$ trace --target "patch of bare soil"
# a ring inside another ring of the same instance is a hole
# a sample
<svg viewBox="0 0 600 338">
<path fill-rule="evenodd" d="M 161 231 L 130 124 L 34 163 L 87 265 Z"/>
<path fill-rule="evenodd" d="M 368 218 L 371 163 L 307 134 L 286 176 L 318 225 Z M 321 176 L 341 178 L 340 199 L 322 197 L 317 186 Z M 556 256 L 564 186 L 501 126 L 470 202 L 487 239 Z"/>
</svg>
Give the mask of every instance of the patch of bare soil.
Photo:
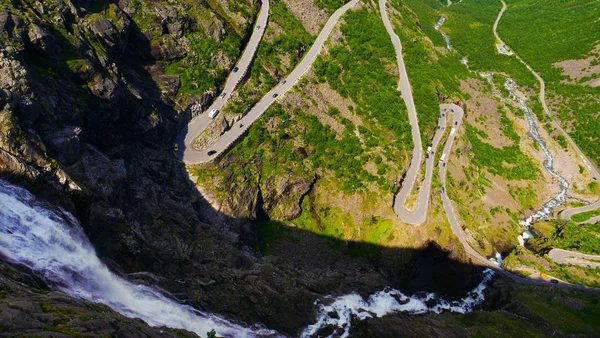
<svg viewBox="0 0 600 338">
<path fill-rule="evenodd" d="M 238 115 L 219 114 L 214 120 L 196 139 L 194 143 L 193 148 L 197 150 L 203 150 L 216 143 L 219 138 L 228 130 L 229 130 L 234 123 L 242 117 Z"/>
<path fill-rule="evenodd" d="M 343 97 L 338 93 L 330 87 L 329 83 L 322 83 L 317 85 L 317 88 L 320 94 L 321 99 L 322 99 L 330 106 L 337 107 L 340 111 L 341 115 L 345 118 L 349 119 L 355 126 L 363 125 L 362 119 L 355 113 L 350 111 L 349 107 L 355 108 L 356 106 L 352 100 Z"/>
<path fill-rule="evenodd" d="M 597 45 L 587 58 L 583 59 L 561 61 L 553 64 L 554 67 L 563 69 L 563 75 L 569 76 L 572 80 L 576 81 L 588 76 L 596 74 L 600 74 L 600 64 L 597 62 L 600 61 L 600 45 Z M 596 87 L 600 85 L 600 79 L 593 79 L 584 83 L 584 84 L 592 87 Z M 595 60 L 596 65 L 592 65 Z"/>
<path fill-rule="evenodd" d="M 466 119 L 469 124 L 475 126 L 477 129 L 482 130 L 489 136 L 489 139 L 482 139 L 482 141 L 495 147 L 500 148 L 512 145 L 512 141 L 503 134 L 501 129 L 502 125 L 498 111 L 498 107 L 502 105 L 491 95 L 483 91 L 485 84 L 481 81 L 471 79 L 461 83 L 461 90 L 472 97 L 468 104 L 469 110 L 477 110 L 478 114 L 467 114 Z"/>
<path fill-rule="evenodd" d="M 523 218 L 534 212 L 525 208 L 513 193 L 521 189 L 533 189 L 537 195 L 533 203 L 535 210 L 559 192 L 558 182 L 543 169 L 542 162 L 545 158 L 544 154 L 533 145 L 533 140 L 527 135 L 528 127 L 525 118 L 514 115 L 510 109 L 502 108 L 505 104 L 492 93 L 486 92 L 483 81 L 470 80 L 461 84 L 462 90 L 472 96 L 467 102 L 466 122 L 486 132 L 490 138 L 484 141 L 496 147 L 512 145 L 512 141 L 501 132 L 501 115 L 497 109 L 504 109 L 508 118 L 513 121 L 515 131 L 520 137 L 520 145 L 522 152 L 531 156 L 540 170 L 541 175 L 537 180 L 527 181 L 512 181 L 491 174 L 485 169 L 472 165 L 471 147 L 465 136 L 464 128 L 460 129 L 457 136 L 455 150 L 448 164 L 452 185 L 448 187 L 450 195 L 457 205 L 457 211 L 465 227 L 465 232 L 469 241 L 475 249 L 485 255 L 490 255 L 496 250 L 501 252 L 517 244 L 517 236 L 522 230 L 511 215 Z M 541 129 L 542 137 L 547 138 L 550 145 L 555 142 Z"/>
<path fill-rule="evenodd" d="M 288 9 L 302 24 L 311 35 L 317 35 L 320 31 L 322 26 L 324 25 L 328 18 L 327 14 L 324 10 L 319 8 L 315 5 L 314 0 L 283 0 L 283 1 Z"/>
<path fill-rule="evenodd" d="M 242 26 L 248 22 L 248 18 L 242 17 L 239 13 L 231 11 L 229 7 L 229 2 L 231 1 L 225 0 L 217 0 L 217 3 L 222 9 L 228 17 L 232 19 L 240 26 Z"/>
<path fill-rule="evenodd" d="M 310 84 L 303 88 L 302 92 L 296 91 L 292 92 L 288 92 L 281 102 L 288 112 L 296 109 L 300 109 L 304 113 L 316 116 L 322 124 L 331 128 L 336 134 L 336 139 L 341 139 L 345 126 L 333 117 L 328 114 L 328 109 L 329 107 L 318 90 L 314 85 Z"/>
</svg>

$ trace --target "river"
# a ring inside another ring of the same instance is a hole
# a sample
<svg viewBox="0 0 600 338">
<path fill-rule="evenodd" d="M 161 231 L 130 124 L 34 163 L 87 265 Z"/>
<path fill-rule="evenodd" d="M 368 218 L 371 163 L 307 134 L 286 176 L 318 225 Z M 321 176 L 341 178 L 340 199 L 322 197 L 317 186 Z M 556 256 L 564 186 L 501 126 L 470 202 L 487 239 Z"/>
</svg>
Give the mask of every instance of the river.
<svg viewBox="0 0 600 338">
<path fill-rule="evenodd" d="M 518 222 L 528 231 L 532 223 L 538 220 L 544 219 L 551 215 L 554 209 L 562 205 L 566 202 L 566 194 L 569 187 L 567 180 L 555 172 L 553 165 L 553 157 L 546 144 L 540 135 L 535 121 L 525 100 L 517 96 L 516 93 L 517 86 L 513 79 L 510 78 L 505 81 L 505 87 L 510 93 L 512 99 L 519 102 L 520 106 L 524 113 L 527 119 L 529 127 L 528 135 L 537 143 L 544 153 L 547 158 L 543 161 L 543 165 L 547 172 L 554 176 L 558 181 L 560 189 L 558 194 L 555 197 L 543 204 L 541 208 L 532 215 L 525 219 Z M 532 236 L 528 233 L 522 237 Z"/>
<path fill-rule="evenodd" d="M 519 220 L 519 224 L 524 227 L 524 232 L 518 236 L 518 243 L 523 246 L 526 240 L 534 236 L 529 230 L 532 223 L 546 218 L 552 214 L 553 210 L 562 205 L 566 202 L 566 194 L 569 187 L 568 181 L 554 171 L 552 155 L 540 135 L 535 121 L 525 100 L 517 95 L 518 86 L 512 78 L 508 78 L 504 85 L 510 94 L 510 99 L 518 103 L 523 112 L 526 117 L 529 128 L 528 135 L 537 143 L 544 153 L 547 158 L 543 161 L 543 165 L 547 172 L 557 179 L 560 187 L 559 193 L 555 197 L 543 204 L 541 208 L 525 219 Z M 452 50 L 450 37 L 440 30 L 446 19 L 447 18 L 442 15 L 434 27 L 443 37 L 446 42 L 447 47 L 451 52 Z M 500 267 L 502 260 L 502 256 L 497 253 L 495 260 Z M 467 58 L 463 57 L 461 61 L 472 72 L 469 67 Z M 481 73 L 480 76 L 485 77 L 493 76 L 493 73 Z M 505 99 L 500 91 L 494 90 L 495 94 Z"/>
<path fill-rule="evenodd" d="M 440 33 L 443 37 L 446 43 L 448 50 L 453 51 L 451 44 L 451 41 L 449 36 L 440 30 L 446 19 L 446 17 L 445 16 L 441 16 L 437 23 L 434 27 L 436 30 L 440 32 Z"/>
<path fill-rule="evenodd" d="M 275 331 L 256 326 L 250 327 L 238 324 L 211 313 L 199 311 L 190 306 L 181 304 L 149 286 L 134 283 L 112 273 L 97 256 L 95 250 L 75 218 L 67 212 L 50 210 L 49 205 L 38 200 L 26 190 L 0 180 L 0 255 L 11 262 L 29 267 L 53 289 L 86 301 L 104 304 L 127 317 L 140 318 L 152 326 L 164 326 L 192 331 L 201 336 L 214 329 L 221 337 L 283 337 Z M 344 332 L 340 337 L 348 337 L 351 319 L 354 315 L 360 320 L 370 317 L 399 312 L 417 313 L 449 311 L 463 313 L 471 311 L 484 300 L 483 292 L 493 273 L 485 269 L 483 281 L 460 301 L 447 301 L 433 293 L 422 293 L 408 297 L 398 290 L 389 288 L 376 293 L 365 299 L 354 293 L 334 298 L 329 296 L 325 303 L 316 304 L 318 309 L 316 323 L 306 328 L 302 335 L 306 338 L 325 326 L 335 326 Z"/>
</svg>

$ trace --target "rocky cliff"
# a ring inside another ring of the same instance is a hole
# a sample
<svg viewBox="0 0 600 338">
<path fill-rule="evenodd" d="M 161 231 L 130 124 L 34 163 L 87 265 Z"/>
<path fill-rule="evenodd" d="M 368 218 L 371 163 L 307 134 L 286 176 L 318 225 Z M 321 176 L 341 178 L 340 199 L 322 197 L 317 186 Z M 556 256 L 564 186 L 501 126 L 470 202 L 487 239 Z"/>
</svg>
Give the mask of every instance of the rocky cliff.
<svg viewBox="0 0 600 338">
<path fill-rule="evenodd" d="M 210 178 L 199 194 L 193 168 L 186 168 L 171 155 L 171 141 L 195 112 L 204 110 L 217 93 L 242 50 L 257 11 L 256 1 L 206 1 L 4 0 L 0 2 L 0 177 L 30 189 L 33 193 L 75 214 L 102 258 L 117 273 L 137 282 L 155 285 L 196 307 L 251 324 L 259 322 L 292 336 L 315 320 L 314 300 L 329 294 L 342 294 L 354 291 L 366 295 L 390 285 L 412 291 L 439 291 L 456 298 L 477 283 L 482 270 L 467 263 L 457 244 L 443 236 L 441 228 L 433 226 L 437 243 L 430 243 L 430 237 L 411 230 L 401 239 L 388 232 L 374 233 L 371 237 L 418 243 L 419 247 L 386 246 L 322 233 L 338 209 L 376 229 L 391 227 L 376 217 L 366 217 L 353 199 L 338 198 L 320 168 L 309 165 L 307 171 L 298 164 L 281 171 L 269 172 L 272 158 L 256 156 L 249 160 L 235 152 L 210 169 L 224 172 L 224 179 Z M 0 262 L 0 335 L 75 334 L 130 336 L 182 336 L 190 333 L 151 328 L 136 320 L 128 320 L 106 308 L 88 304 L 52 292 L 28 272 Z M 310 84 L 311 99 L 294 92 L 284 111 L 291 114 L 313 100 L 313 118 L 302 120 L 307 124 L 322 120 L 337 128 L 331 139 L 355 132 L 352 128 L 376 123 L 352 115 L 355 104 L 325 85 Z M 259 89 L 251 88 L 256 99 L 270 83 L 265 74 L 300 57 L 311 41 L 308 37 L 289 50 L 268 49 L 282 62 L 271 61 L 270 54 L 261 54 L 246 87 L 260 83 Z M 407 160 L 387 143 L 385 152 L 359 171 L 399 175 L 399 170 L 390 159 Z M 322 232 L 271 222 L 296 219 L 310 207 Z M 281 1 L 275 1 L 277 34 L 291 30 L 283 24 L 293 20 Z M 289 153 L 299 163 L 320 150 L 310 145 L 296 146 Z M 286 124 L 282 139 L 292 141 L 290 129 L 307 134 L 307 127 Z M 359 203 L 372 203 L 377 210 L 380 196 L 365 192 Z M 326 119 L 322 112 L 337 106 L 340 123 Z M 378 135 L 390 143 L 394 136 L 375 128 L 366 143 Z M 375 191 L 390 194 L 394 188 L 384 182 Z M 325 206 L 324 200 L 345 204 L 336 209 Z M 279 41 L 275 33 L 269 33 L 270 43 Z M 401 327 L 413 319 L 401 317 Z M 242 86 L 241 93 L 251 92 Z"/>
</svg>

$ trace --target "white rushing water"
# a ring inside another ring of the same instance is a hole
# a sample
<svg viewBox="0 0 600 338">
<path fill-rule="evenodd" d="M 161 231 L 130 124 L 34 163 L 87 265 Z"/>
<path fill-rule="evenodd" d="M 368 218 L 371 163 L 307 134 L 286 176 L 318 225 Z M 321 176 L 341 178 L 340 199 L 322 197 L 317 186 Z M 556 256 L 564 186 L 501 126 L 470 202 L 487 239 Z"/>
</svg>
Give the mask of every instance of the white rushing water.
<svg viewBox="0 0 600 338">
<path fill-rule="evenodd" d="M 453 51 L 451 44 L 451 41 L 449 36 L 440 30 L 441 27 L 444 23 L 446 19 L 446 17 L 445 16 L 441 16 L 436 25 L 434 26 L 435 30 L 439 31 L 440 33 L 443 37 L 446 43 L 448 50 Z"/>
<path fill-rule="evenodd" d="M 559 193 L 553 198 L 547 202 L 536 212 L 525 220 L 520 220 L 519 223 L 528 231 L 533 222 L 539 220 L 547 218 L 555 208 L 563 205 L 566 201 L 566 196 L 569 185 L 566 179 L 565 179 L 554 171 L 552 155 L 539 133 L 534 119 L 529 108 L 528 107 L 525 100 L 518 97 L 515 92 L 516 88 L 516 84 L 513 79 L 510 78 L 505 81 L 505 88 L 510 92 L 512 100 L 518 100 L 519 103 L 527 119 L 529 127 L 528 133 L 540 147 L 546 156 L 543 165 L 547 172 L 553 176 L 558 180 L 560 188 Z M 526 239 L 531 237 L 531 233 L 528 232 L 521 236 Z"/>
<path fill-rule="evenodd" d="M 164 326 L 189 330 L 201 336 L 214 329 L 221 337 L 283 337 L 278 332 L 259 327 L 247 328 L 210 313 L 198 311 L 190 306 L 180 304 L 148 286 L 133 283 L 112 273 L 98 258 L 94 249 L 76 220 L 68 213 L 51 211 L 26 190 L 0 180 L 0 255 L 11 262 L 27 266 L 40 276 L 54 289 L 87 301 L 104 304 L 129 318 L 140 318 L 152 326 Z M 494 272 L 488 269 L 484 271 L 484 278 L 479 285 L 460 301 L 447 301 L 432 293 L 425 293 L 409 297 L 392 288 L 375 293 L 365 300 L 355 293 L 329 299 L 328 305 L 320 303 L 316 323 L 306 328 L 301 336 L 309 337 L 325 326 L 334 326 L 343 331 L 340 337 L 348 337 L 353 316 L 360 320 L 375 316 L 379 317 L 390 313 L 405 312 L 416 314 L 447 311 L 467 313 L 484 300 L 483 291 Z"/>
<path fill-rule="evenodd" d="M 220 337 L 239 337 L 280 336 L 276 332 L 260 328 L 246 328 L 228 321 L 216 315 L 196 310 L 190 306 L 180 304 L 166 297 L 151 287 L 132 283 L 113 274 L 98 258 L 93 247 L 74 218 L 68 214 L 60 215 L 43 207 L 28 191 L 0 180 L 0 254 L 10 261 L 27 266 L 40 276 L 52 287 L 67 294 L 87 301 L 105 304 L 125 316 L 141 318 L 150 325 L 185 329 L 194 332 L 203 337 L 214 328 Z"/>
<path fill-rule="evenodd" d="M 484 298 L 483 292 L 494 273 L 491 269 L 486 269 L 481 283 L 459 301 L 447 301 L 437 297 L 436 293 L 428 293 L 423 296 L 414 295 L 409 297 L 397 290 L 389 288 L 375 293 L 365 300 L 359 294 L 354 293 L 330 299 L 329 304 L 319 304 L 318 314 L 316 323 L 307 327 L 300 337 L 311 337 L 323 328 L 331 326 L 338 328 L 342 332 L 335 332 L 327 337 L 339 337 L 344 338 L 350 335 L 351 322 L 353 317 L 359 320 L 387 315 L 392 313 L 405 312 L 413 314 L 421 314 L 429 312 L 441 313 L 443 311 L 448 311 L 460 313 L 467 313 L 483 302 Z"/>
</svg>

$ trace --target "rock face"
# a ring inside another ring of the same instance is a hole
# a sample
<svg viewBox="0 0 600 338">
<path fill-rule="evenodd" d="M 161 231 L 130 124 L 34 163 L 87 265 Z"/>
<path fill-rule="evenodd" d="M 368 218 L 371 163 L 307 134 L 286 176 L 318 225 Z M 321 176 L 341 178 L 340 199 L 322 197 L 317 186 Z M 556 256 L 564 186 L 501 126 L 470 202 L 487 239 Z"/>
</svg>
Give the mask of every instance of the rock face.
<svg viewBox="0 0 600 338">
<path fill-rule="evenodd" d="M 26 187 L 35 194 L 73 213 L 80 222 L 101 257 L 117 269 L 126 272 L 148 271 L 159 277 L 150 281 L 197 307 L 239 319 L 251 324 L 260 322 L 289 335 L 295 335 L 306 325 L 314 321 L 314 300 L 328 294 L 340 294 L 358 290 L 365 295 L 395 283 L 390 276 L 398 271 L 390 267 L 385 274 L 378 270 L 385 265 L 354 258 L 335 248 L 348 248 L 349 243 L 334 243 L 299 230 L 290 235 L 300 242 L 283 244 L 268 255 L 260 251 L 261 235 L 252 220 L 263 218 L 266 211 L 280 219 L 292 219 L 300 214 L 299 200 L 311 189 L 315 176 L 296 179 L 264 179 L 261 183 L 239 180 L 223 183 L 226 188 L 222 210 L 214 211 L 196 190 L 185 167 L 173 158 L 171 141 L 194 111 L 202 111 L 217 91 L 216 85 L 204 93 L 178 97 L 184 78 L 163 72 L 169 65 L 188 53 L 190 39 L 200 37 L 211 39 L 217 47 L 232 24 L 213 11 L 204 21 L 188 13 L 197 8 L 210 8 L 205 1 L 178 2 L 164 1 L 114 1 L 110 2 L 59 0 L 29 2 L 16 0 L 0 4 L 0 177 Z M 73 307 L 93 320 L 66 322 L 84 333 L 123 336 L 160 336 L 158 332 L 135 321 L 124 320 L 105 308 L 92 308 L 54 293 L 41 297 L 10 284 L 21 277 L 12 273 L 0 274 L 3 285 L 25 302 L 22 309 L 15 309 L 0 297 L 0 322 L 13 324 L 0 329 L 11 334 L 42 335 L 43 327 L 63 318 L 40 307 L 39 302 L 49 302 L 49 311 L 64 306 Z M 402 258 L 407 261 L 418 253 L 403 253 Z M 256 9 L 248 4 L 245 10 L 251 17 Z M 248 161 L 248 170 L 261 161 Z M 241 27 L 251 18 L 245 18 L 235 25 Z M 23 316 L 24 321 L 11 321 L 14 316 Z"/>
<path fill-rule="evenodd" d="M 95 305 L 71 298 L 47 289 L 42 281 L 26 272 L 0 261 L 0 335 L 5 336 L 55 337 L 72 336 L 100 337 L 105 336 L 150 337 L 199 337 L 195 334 L 187 331 L 150 327 L 140 320 L 126 318 L 103 305 Z"/>
</svg>

